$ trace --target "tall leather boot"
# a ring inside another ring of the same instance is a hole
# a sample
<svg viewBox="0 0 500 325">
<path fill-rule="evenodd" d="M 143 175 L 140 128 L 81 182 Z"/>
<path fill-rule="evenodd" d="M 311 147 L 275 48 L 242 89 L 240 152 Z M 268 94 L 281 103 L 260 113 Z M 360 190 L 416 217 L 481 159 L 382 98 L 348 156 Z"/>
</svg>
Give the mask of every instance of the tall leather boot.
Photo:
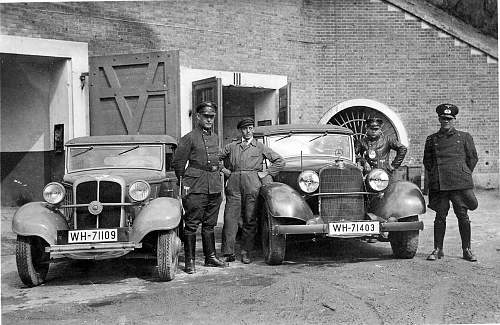
<svg viewBox="0 0 500 325">
<path fill-rule="evenodd" d="M 434 249 L 431 253 L 427 258 L 427 260 L 435 260 L 444 257 L 443 245 L 446 228 L 446 223 L 440 222 L 436 222 L 435 220 L 434 225 Z"/>
<path fill-rule="evenodd" d="M 472 253 L 470 240 L 471 242 L 471 231 L 470 222 L 467 220 L 459 220 L 458 224 L 459 226 L 459 230 L 462 242 L 463 256 L 465 260 L 473 262 L 477 260 L 476 256 Z"/>
<path fill-rule="evenodd" d="M 202 231 L 202 239 L 203 249 L 205 257 L 205 266 L 214 267 L 226 267 L 228 264 L 220 260 L 216 257 L 215 250 L 215 235 L 213 231 Z"/>
<path fill-rule="evenodd" d="M 189 274 L 191 274 L 195 273 L 195 256 L 196 238 L 196 234 L 194 233 L 185 233 L 184 236 L 184 242 L 185 264 L 185 272 Z"/>
</svg>

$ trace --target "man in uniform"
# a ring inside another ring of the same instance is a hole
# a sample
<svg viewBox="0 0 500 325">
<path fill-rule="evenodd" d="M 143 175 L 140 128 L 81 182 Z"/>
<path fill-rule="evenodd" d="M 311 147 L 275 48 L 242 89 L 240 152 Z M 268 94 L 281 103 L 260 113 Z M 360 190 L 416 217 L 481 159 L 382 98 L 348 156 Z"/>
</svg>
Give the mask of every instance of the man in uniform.
<svg viewBox="0 0 500 325">
<path fill-rule="evenodd" d="M 262 143 L 253 138 L 254 128 L 254 120 L 250 118 L 240 120 L 237 126 L 241 133 L 242 137 L 226 145 L 220 157 L 221 161 L 229 161 L 228 166 L 222 170 L 227 178 L 226 199 L 222 243 L 222 250 L 226 262 L 231 262 L 235 260 L 234 249 L 238 227 L 238 221 L 241 211 L 244 210 L 243 217 L 241 261 L 246 264 L 251 263 L 250 254 L 253 248 L 257 226 L 256 217 L 254 213 L 256 201 L 261 185 L 273 181 L 271 176 L 275 176 L 286 164 L 281 156 Z M 270 160 L 271 166 L 263 172 L 263 163 L 264 159 Z"/>
<path fill-rule="evenodd" d="M 217 106 L 210 102 L 203 102 L 195 108 L 196 127 L 190 132 L 181 138 L 172 162 L 177 178 L 182 181 L 183 206 L 185 210 L 184 221 L 184 235 L 185 271 L 190 274 L 195 272 L 195 256 L 196 232 L 200 223 L 203 225 L 201 230 L 203 250 L 205 257 L 205 266 L 223 267 L 227 264 L 217 259 L 215 252 L 215 244 L 214 227 L 217 222 L 219 208 L 222 200 L 221 193 L 223 188 L 221 178 L 218 157 L 219 153 L 217 136 L 212 130 L 214 120 L 216 113 Z"/>
<path fill-rule="evenodd" d="M 443 244 L 446 226 L 446 219 L 450 206 L 449 202 L 452 202 L 453 209 L 457 217 L 463 252 L 463 258 L 469 261 L 477 261 L 471 250 L 470 243 L 471 233 L 470 222 L 466 211 L 477 209 L 478 203 L 473 191 L 472 173 L 478 161 L 477 153 L 472 137 L 469 133 L 456 130 L 454 126 L 459 109 L 453 104 L 440 104 L 436 109 L 441 126 L 439 131 L 427 137 L 424 152 L 423 163 L 428 175 L 429 197 L 429 207 L 436 212 L 434 223 L 434 249 L 427 260 L 434 260 L 444 257 Z"/>
<path fill-rule="evenodd" d="M 366 174 L 374 168 L 381 168 L 386 170 L 390 174 L 400 166 L 406 154 L 407 150 L 406 146 L 405 146 L 395 139 L 384 136 L 382 133 L 383 120 L 379 118 L 369 118 L 365 121 L 366 125 L 366 137 L 360 140 L 356 145 L 356 152 L 360 157 L 360 162 Z M 389 162 L 389 155 L 391 149 L 396 151 L 396 155 L 391 164 Z"/>
</svg>

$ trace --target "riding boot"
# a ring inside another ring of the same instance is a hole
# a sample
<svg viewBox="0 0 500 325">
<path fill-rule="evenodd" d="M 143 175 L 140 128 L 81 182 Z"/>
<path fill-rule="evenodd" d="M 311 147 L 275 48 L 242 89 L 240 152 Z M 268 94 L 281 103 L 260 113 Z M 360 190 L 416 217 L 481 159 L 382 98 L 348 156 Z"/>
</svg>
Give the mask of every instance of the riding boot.
<svg viewBox="0 0 500 325">
<path fill-rule="evenodd" d="M 459 230 L 462 242 L 463 256 L 464 259 L 472 262 L 477 261 L 477 259 L 471 250 L 471 231 L 470 222 L 466 221 L 459 221 L 458 226 L 459 224 Z"/>
<path fill-rule="evenodd" d="M 220 260 L 216 257 L 215 250 L 215 235 L 213 231 L 202 231 L 202 238 L 203 250 L 205 257 L 205 266 L 214 267 L 225 267 L 229 264 Z"/>
<path fill-rule="evenodd" d="M 195 257 L 196 237 L 196 233 L 185 233 L 184 236 L 184 243 L 185 265 L 185 272 L 189 274 L 191 274 L 195 273 Z"/>
<path fill-rule="evenodd" d="M 434 249 L 431 253 L 427 258 L 427 260 L 435 260 L 444 257 L 443 246 L 444 239 L 446 227 L 446 223 L 436 222 L 434 222 Z"/>
</svg>

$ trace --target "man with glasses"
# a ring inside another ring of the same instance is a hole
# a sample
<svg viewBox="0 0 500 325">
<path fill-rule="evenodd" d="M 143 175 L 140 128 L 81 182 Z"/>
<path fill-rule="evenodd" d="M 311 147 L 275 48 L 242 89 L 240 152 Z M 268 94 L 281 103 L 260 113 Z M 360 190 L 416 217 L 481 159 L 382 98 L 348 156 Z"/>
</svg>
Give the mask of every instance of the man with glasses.
<svg viewBox="0 0 500 325">
<path fill-rule="evenodd" d="M 213 131 L 213 125 L 216 114 L 217 106 L 210 102 L 203 102 L 195 108 L 196 127 L 190 132 L 181 138 L 173 159 L 172 165 L 178 179 L 182 181 L 182 189 L 183 205 L 185 210 L 184 221 L 184 236 L 185 272 L 190 274 L 195 272 L 195 258 L 196 232 L 200 223 L 203 225 L 201 230 L 203 250 L 205 257 L 205 266 L 222 267 L 227 265 L 217 258 L 215 252 L 215 243 L 214 228 L 217 222 L 219 210 L 222 199 L 221 193 L 223 188 L 221 178 L 218 157 L 219 153 L 218 144 L 218 137 Z"/>
<path fill-rule="evenodd" d="M 450 104 L 440 104 L 436 109 L 440 125 L 439 131 L 426 138 L 423 161 L 428 176 L 429 198 L 429 207 L 436 212 L 434 223 L 434 249 L 427 259 L 432 261 L 444 257 L 443 247 L 446 225 L 446 219 L 450 206 L 449 202 L 451 201 L 458 223 L 461 239 L 464 259 L 472 262 L 477 260 L 471 249 L 471 228 L 467 211 L 477 209 L 478 203 L 473 191 L 472 173 L 478 161 L 478 157 L 472 136 L 466 132 L 459 131 L 455 129 L 456 116 L 460 110 L 454 105 Z"/>
</svg>

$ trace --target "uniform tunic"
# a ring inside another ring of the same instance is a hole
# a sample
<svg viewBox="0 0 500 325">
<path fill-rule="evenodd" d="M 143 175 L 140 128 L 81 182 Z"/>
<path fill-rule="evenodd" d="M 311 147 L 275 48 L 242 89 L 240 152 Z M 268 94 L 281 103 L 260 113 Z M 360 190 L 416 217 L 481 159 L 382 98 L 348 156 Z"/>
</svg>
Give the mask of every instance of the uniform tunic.
<svg viewBox="0 0 500 325">
<path fill-rule="evenodd" d="M 203 130 L 197 126 L 195 129 L 181 138 L 173 159 L 172 165 L 177 177 L 183 179 L 182 185 L 183 203 L 185 211 L 184 219 L 185 223 L 185 230 L 187 234 L 196 232 L 198 225 L 202 222 L 202 232 L 208 231 L 212 231 L 216 224 L 221 200 L 222 202 L 221 193 L 223 188 L 221 179 L 218 156 L 219 154 L 217 135 Z"/>
<path fill-rule="evenodd" d="M 391 149 L 396 151 L 396 155 L 391 164 L 395 169 L 400 166 L 406 154 L 407 150 L 406 146 L 405 146 L 395 139 L 381 136 L 375 140 L 371 140 L 367 137 L 360 140 L 356 146 L 356 153 L 360 155 L 362 159 L 368 163 L 371 168 L 382 168 L 388 170 L 389 163 L 389 155 Z"/>
<path fill-rule="evenodd" d="M 223 242 L 222 246 L 223 254 L 234 254 L 235 239 L 238 227 L 238 220 L 241 214 L 242 206 L 242 202 L 245 211 L 243 218 L 242 238 L 243 242 L 242 249 L 248 252 L 253 248 L 253 243 L 256 231 L 256 219 L 254 214 L 255 204 L 262 183 L 271 181 L 270 177 L 268 176 L 261 181 L 257 173 L 263 170 L 263 163 L 264 159 L 268 159 L 272 163 L 267 170 L 269 175 L 275 176 L 285 165 L 284 159 L 278 154 L 263 144 L 254 139 L 248 144 L 242 143 L 242 138 L 226 145 L 219 159 L 229 162 L 227 167 L 232 172 L 227 182 L 226 193 L 226 204 L 224 216 Z"/>
<path fill-rule="evenodd" d="M 453 205 L 454 211 L 458 219 L 468 223 L 467 209 L 474 210 L 477 206 L 477 201 L 472 190 L 473 186 L 472 173 L 477 163 L 478 157 L 472 136 L 468 133 L 457 130 L 453 128 L 446 132 L 437 132 L 427 137 L 425 145 L 423 163 L 427 172 L 428 177 L 429 195 L 429 207 L 436 211 L 436 217 L 440 223 L 444 223 L 449 209 L 449 202 L 451 201 Z"/>
</svg>

